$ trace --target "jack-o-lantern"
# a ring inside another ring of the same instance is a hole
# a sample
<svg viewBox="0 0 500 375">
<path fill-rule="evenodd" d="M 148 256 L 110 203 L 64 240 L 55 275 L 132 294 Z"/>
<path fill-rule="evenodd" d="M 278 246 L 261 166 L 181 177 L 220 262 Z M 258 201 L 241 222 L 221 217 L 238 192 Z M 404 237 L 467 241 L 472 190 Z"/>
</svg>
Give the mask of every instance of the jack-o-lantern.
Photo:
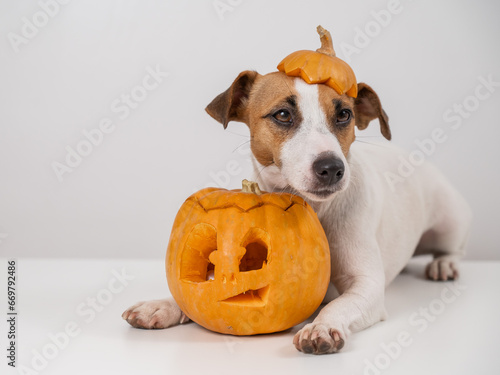
<svg viewBox="0 0 500 375">
<path fill-rule="evenodd" d="M 166 265 L 168 283 L 171 293 L 183 312 L 190 318 L 205 328 L 222 333 L 238 335 L 248 335 L 283 331 L 305 320 L 317 309 L 325 295 L 330 280 L 330 259 L 328 242 L 315 212 L 302 198 L 288 193 L 261 193 L 257 184 L 244 180 L 242 190 L 228 190 L 216 188 L 207 188 L 199 191 L 188 198 L 180 209 L 174 223 L 167 252 Z"/>
<path fill-rule="evenodd" d="M 333 45 L 330 33 L 322 27 L 318 26 L 317 31 L 320 36 L 321 43 L 321 47 L 315 51 L 305 50 L 296 51 L 284 58 L 279 64 L 277 68 L 288 76 L 299 77 L 309 84 L 324 84 L 332 88 L 340 95 L 344 94 L 356 98 L 357 96 L 357 82 L 354 72 L 348 64 L 336 56 Z"/>
</svg>

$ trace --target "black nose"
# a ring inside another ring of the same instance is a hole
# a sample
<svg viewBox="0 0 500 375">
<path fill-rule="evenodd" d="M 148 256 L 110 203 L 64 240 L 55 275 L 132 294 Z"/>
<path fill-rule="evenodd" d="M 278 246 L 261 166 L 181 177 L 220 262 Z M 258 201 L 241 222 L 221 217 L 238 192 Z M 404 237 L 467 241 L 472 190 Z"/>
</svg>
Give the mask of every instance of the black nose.
<svg viewBox="0 0 500 375">
<path fill-rule="evenodd" d="M 340 159 L 331 156 L 318 159 L 313 163 L 313 170 L 319 182 L 325 186 L 329 186 L 333 185 L 342 179 L 345 170 L 344 163 Z"/>
</svg>

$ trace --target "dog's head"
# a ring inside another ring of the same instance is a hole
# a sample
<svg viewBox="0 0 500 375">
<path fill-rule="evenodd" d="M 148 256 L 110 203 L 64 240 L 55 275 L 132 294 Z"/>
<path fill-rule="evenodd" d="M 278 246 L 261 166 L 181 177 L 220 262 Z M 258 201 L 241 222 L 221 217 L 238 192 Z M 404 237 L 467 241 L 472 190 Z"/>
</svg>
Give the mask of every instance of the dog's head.
<svg viewBox="0 0 500 375">
<path fill-rule="evenodd" d="M 226 128 L 230 121 L 244 122 L 249 126 L 251 138 L 251 149 L 256 162 L 263 167 L 261 174 L 265 181 L 276 189 L 291 188 L 310 200 L 323 201 L 332 197 L 335 193 L 346 189 L 350 179 L 350 172 L 347 158 L 350 147 L 355 138 L 354 128 L 365 129 L 371 120 L 378 118 L 384 138 L 391 139 L 387 116 L 382 108 L 378 97 L 371 87 L 363 83 L 358 83 L 358 95 L 355 99 L 346 95 L 340 95 L 333 89 L 323 84 L 308 84 L 300 78 L 290 77 L 281 72 L 277 72 L 261 75 L 253 71 L 245 71 L 240 74 L 229 88 L 218 96 L 207 106 L 206 111 Z"/>
</svg>

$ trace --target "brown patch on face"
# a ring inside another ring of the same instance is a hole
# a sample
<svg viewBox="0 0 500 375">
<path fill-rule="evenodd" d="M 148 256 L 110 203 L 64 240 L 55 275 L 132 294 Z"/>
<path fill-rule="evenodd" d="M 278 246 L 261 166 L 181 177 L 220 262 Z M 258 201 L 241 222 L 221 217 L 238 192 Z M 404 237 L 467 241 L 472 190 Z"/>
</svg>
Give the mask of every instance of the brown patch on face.
<svg viewBox="0 0 500 375">
<path fill-rule="evenodd" d="M 298 107 L 298 96 L 293 83 L 293 79 L 280 72 L 274 72 L 261 77 L 254 85 L 248 99 L 247 108 L 251 108 L 247 116 L 251 137 L 251 148 L 254 155 L 258 162 L 264 166 L 268 166 L 274 163 L 276 166 L 281 167 L 280 151 L 282 144 L 292 137 L 302 120 Z M 280 110 L 286 110 L 292 115 L 293 123 L 286 125 L 277 123 L 273 118 L 273 115 Z"/>
<path fill-rule="evenodd" d="M 318 94 L 321 107 L 324 112 L 331 131 L 334 133 L 340 144 L 344 156 L 347 157 L 351 145 L 355 139 L 354 99 L 345 95 L 340 95 L 331 88 L 322 84 L 318 84 Z M 343 123 L 337 121 L 344 118 L 346 113 L 341 111 L 349 111 L 350 115 L 350 121 Z"/>
</svg>

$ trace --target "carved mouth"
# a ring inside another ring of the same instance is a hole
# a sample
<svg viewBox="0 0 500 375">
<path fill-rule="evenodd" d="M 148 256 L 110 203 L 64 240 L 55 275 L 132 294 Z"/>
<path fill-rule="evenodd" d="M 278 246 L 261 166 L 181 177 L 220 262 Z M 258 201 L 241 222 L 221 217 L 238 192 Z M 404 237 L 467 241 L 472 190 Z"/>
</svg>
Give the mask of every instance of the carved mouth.
<svg viewBox="0 0 500 375">
<path fill-rule="evenodd" d="M 265 306 L 267 303 L 269 291 L 269 285 L 262 288 L 254 290 L 249 290 L 232 297 L 219 301 L 225 303 L 236 305 L 245 306 Z"/>
</svg>

